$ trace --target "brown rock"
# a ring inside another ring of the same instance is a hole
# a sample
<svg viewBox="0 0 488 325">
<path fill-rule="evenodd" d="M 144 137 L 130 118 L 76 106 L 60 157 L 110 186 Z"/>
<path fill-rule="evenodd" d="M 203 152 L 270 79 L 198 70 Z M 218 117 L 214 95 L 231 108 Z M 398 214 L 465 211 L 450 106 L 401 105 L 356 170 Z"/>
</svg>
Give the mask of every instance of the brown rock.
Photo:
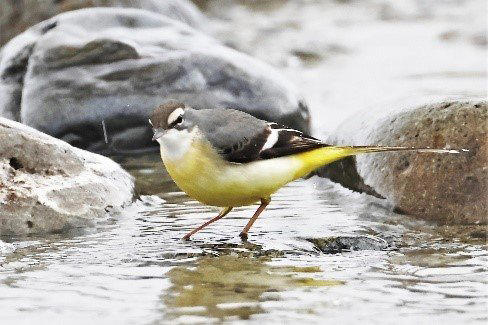
<svg viewBox="0 0 488 325">
<path fill-rule="evenodd" d="M 376 193 L 393 203 L 397 211 L 444 224 L 485 224 L 488 220 L 488 106 L 486 101 L 448 101 L 400 111 L 386 118 L 380 115 L 367 122 L 360 116 L 340 127 L 335 134 L 332 142 L 340 144 L 361 144 L 460 149 L 468 149 L 469 152 L 457 154 L 441 154 L 409 152 L 361 155 L 334 165 L 323 171 L 322 175 L 333 176 L 334 180 L 356 190 Z M 349 130 L 358 130 L 353 134 Z"/>
</svg>

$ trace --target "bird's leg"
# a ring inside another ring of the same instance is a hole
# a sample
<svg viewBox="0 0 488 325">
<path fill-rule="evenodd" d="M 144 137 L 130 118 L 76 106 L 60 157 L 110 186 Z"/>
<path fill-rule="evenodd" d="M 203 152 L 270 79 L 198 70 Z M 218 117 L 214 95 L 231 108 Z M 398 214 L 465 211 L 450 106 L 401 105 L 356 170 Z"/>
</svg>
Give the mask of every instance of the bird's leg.
<svg viewBox="0 0 488 325">
<path fill-rule="evenodd" d="M 243 230 L 240 234 L 239 236 L 240 236 L 242 240 L 247 240 L 248 236 L 248 232 L 249 230 L 262 212 L 267 206 L 270 203 L 271 199 L 269 198 L 262 198 L 261 200 L 261 204 L 256 211 Z"/>
<path fill-rule="evenodd" d="M 182 239 L 185 240 L 189 240 L 192 235 L 201 230 L 210 224 L 222 218 L 226 215 L 231 211 L 233 207 L 227 207 L 220 211 L 220 212 L 217 216 L 206 222 L 197 228 L 185 235 Z"/>
</svg>

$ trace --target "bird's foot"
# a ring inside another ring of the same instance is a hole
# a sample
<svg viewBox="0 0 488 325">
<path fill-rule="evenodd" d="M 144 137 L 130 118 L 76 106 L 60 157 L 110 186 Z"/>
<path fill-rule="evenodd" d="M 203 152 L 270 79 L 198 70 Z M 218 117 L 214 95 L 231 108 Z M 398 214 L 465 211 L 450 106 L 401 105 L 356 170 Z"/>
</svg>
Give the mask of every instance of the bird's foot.
<svg viewBox="0 0 488 325">
<path fill-rule="evenodd" d="M 190 241 L 190 236 L 192 236 L 188 234 L 183 237 L 182 238 L 183 241 Z"/>
<path fill-rule="evenodd" d="M 242 241 L 247 241 L 248 237 L 248 234 L 244 232 L 242 232 L 239 234 L 239 238 L 240 237 Z"/>
</svg>

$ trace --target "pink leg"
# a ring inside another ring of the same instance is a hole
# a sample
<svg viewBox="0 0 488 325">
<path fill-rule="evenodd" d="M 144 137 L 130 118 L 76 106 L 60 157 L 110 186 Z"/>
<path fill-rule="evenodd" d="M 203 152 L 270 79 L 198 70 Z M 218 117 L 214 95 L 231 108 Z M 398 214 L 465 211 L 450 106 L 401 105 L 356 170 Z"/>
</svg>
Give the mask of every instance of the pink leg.
<svg viewBox="0 0 488 325">
<path fill-rule="evenodd" d="M 201 230 L 210 224 L 222 218 L 226 215 L 231 211 L 233 207 L 226 207 L 215 217 L 212 219 L 206 222 L 197 228 L 185 235 L 182 239 L 185 240 L 189 240 L 192 235 Z"/>
<path fill-rule="evenodd" d="M 248 232 L 254 223 L 262 212 L 267 206 L 270 202 L 271 201 L 270 197 L 265 199 L 261 199 L 261 204 L 240 234 L 239 236 L 240 236 L 242 240 L 247 240 L 248 236 Z"/>
</svg>

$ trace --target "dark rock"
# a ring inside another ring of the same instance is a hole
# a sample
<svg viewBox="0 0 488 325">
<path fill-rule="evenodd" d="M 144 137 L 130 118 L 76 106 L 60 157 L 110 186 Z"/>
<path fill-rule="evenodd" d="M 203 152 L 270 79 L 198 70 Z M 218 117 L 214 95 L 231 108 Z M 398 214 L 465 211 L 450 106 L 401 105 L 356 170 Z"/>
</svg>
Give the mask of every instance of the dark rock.
<svg viewBox="0 0 488 325">
<path fill-rule="evenodd" d="M 63 12 L 90 7 L 127 7 L 145 9 L 180 21 L 196 28 L 201 28 L 205 19 L 198 9 L 192 2 L 185 0 L 166 0 L 162 1 L 154 0 L 92 0 L 88 1 L 84 0 L 45 0 L 41 1 L 33 0 L 5 0 L 0 2 L 0 45 L 1 46 L 14 37 L 24 31 L 29 27 Z M 49 29 L 54 28 L 56 24 L 54 23 L 45 26 L 43 32 L 47 32 Z"/>
<path fill-rule="evenodd" d="M 155 150 L 156 146 L 151 141 L 151 131 L 147 122 L 149 113 L 158 105 L 170 99 L 178 100 L 196 108 L 225 107 L 240 109 L 261 118 L 278 122 L 305 131 L 309 130 L 309 112 L 295 89 L 284 77 L 271 67 L 248 56 L 226 47 L 185 24 L 139 9 L 92 8 L 62 14 L 31 28 L 5 45 L 0 55 L 0 116 L 16 120 L 84 149 L 96 152 L 111 153 L 133 152 L 139 150 Z M 106 140 L 102 121 L 105 125 Z"/>
<path fill-rule="evenodd" d="M 40 233 L 60 231 L 75 227 L 81 227 L 94 224 L 96 220 L 120 212 L 123 207 L 132 202 L 134 185 L 132 177 L 114 162 L 105 157 L 75 148 L 66 143 L 21 124 L 4 118 L 0 119 L 0 235 Z"/>
<path fill-rule="evenodd" d="M 306 240 L 312 243 L 317 248 L 324 253 L 328 254 L 332 254 L 339 253 L 346 251 L 371 250 L 386 250 L 389 246 L 387 242 L 381 238 L 369 236 L 337 236 L 339 237 L 319 238 L 307 238 Z"/>
<path fill-rule="evenodd" d="M 351 189 L 369 193 L 373 192 L 388 199 L 395 207 L 396 212 L 413 215 L 442 224 L 482 224 L 488 221 L 488 133 L 488 104 L 483 101 L 448 101 L 435 104 L 407 109 L 403 108 L 397 113 L 379 112 L 369 112 L 347 121 L 334 133 L 334 137 L 328 141 L 335 144 L 362 145 L 378 145 L 462 149 L 470 151 L 458 154 L 440 154 L 411 152 L 387 153 L 361 155 L 327 167 L 318 173 L 324 176 L 332 176 L 333 180 L 343 184 Z"/>
<path fill-rule="evenodd" d="M 339 183 L 345 187 L 353 190 L 360 193 L 365 193 L 376 197 L 384 200 L 384 197 L 376 192 L 374 188 L 364 183 L 363 179 L 358 173 L 355 157 L 347 157 L 347 158 L 336 161 L 322 168 L 315 173 L 320 176 L 325 177 L 330 179 L 331 181 Z"/>
</svg>

